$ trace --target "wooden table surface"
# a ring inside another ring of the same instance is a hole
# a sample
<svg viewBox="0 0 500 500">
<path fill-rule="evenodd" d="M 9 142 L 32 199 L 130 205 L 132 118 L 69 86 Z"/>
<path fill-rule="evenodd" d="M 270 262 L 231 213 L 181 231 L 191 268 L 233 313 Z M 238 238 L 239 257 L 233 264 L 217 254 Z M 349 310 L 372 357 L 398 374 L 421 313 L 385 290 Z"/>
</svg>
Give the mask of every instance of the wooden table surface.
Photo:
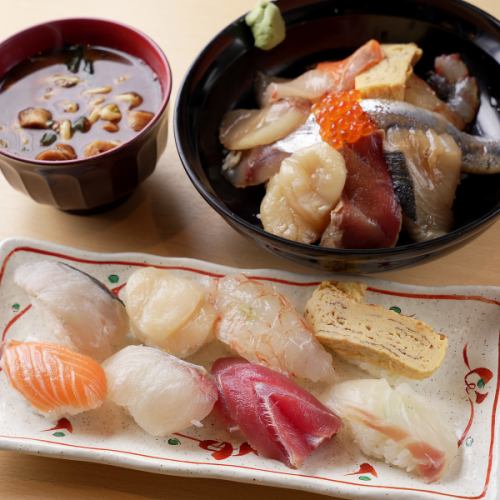
<svg viewBox="0 0 500 500">
<path fill-rule="evenodd" d="M 49 207 L 38 205 L 23 195 L 11 189 L 4 179 L 0 178 L 0 240 L 12 236 L 26 236 L 91 250 L 107 252 L 134 251 L 163 255 L 192 257 L 240 267 L 270 267 L 299 271 L 311 271 L 270 255 L 235 232 L 205 204 L 185 175 L 177 155 L 172 132 L 167 150 L 160 160 L 155 172 L 125 204 L 105 214 L 86 217 L 69 215 Z M 177 500 L 207 498 L 247 500 L 257 497 L 279 500 L 310 500 L 324 498 L 317 495 L 214 480 L 188 479 L 156 475 L 107 466 L 19 455 L 11 452 L 0 452 L 0 498 L 11 499 L 22 498 L 71 499 L 104 498 L 108 499 L 171 498 Z M 1 1 L 0 38 L 4 38 L 29 25 L 55 18 L 84 15 L 114 19 L 133 25 L 147 33 L 161 45 L 170 61 L 174 76 L 174 87 L 170 103 L 175 103 L 176 91 L 190 63 L 211 37 L 227 24 L 253 6 L 255 0 L 86 0 L 79 2 L 56 0 L 31 1 L 27 0 Z M 466 284 L 500 285 L 500 220 L 474 241 L 451 255 L 415 268 L 378 275 L 396 281 L 427 285 Z M 474 0 L 476 4 L 500 18 L 500 2 L 496 0 Z"/>
</svg>

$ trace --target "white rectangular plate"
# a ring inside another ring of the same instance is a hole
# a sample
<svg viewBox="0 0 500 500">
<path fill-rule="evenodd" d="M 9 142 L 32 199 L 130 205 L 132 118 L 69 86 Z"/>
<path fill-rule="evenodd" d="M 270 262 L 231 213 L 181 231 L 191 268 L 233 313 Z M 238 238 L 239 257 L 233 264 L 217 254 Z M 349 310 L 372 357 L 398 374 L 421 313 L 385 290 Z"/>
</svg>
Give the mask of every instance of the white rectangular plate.
<svg viewBox="0 0 500 500">
<path fill-rule="evenodd" d="M 215 422 L 208 419 L 203 428 L 189 428 L 178 434 L 161 438 L 149 437 L 122 411 L 107 403 L 100 409 L 54 424 L 31 411 L 7 385 L 4 374 L 0 374 L 0 448 L 54 457 L 95 462 L 179 476 L 211 477 L 244 482 L 252 482 L 348 498 L 382 498 L 415 499 L 419 498 L 498 499 L 499 448 L 497 411 L 500 385 L 498 376 L 500 360 L 500 288 L 471 286 L 435 287 L 417 287 L 362 277 L 369 286 L 367 300 L 417 317 L 449 336 L 449 346 L 445 362 L 429 380 L 410 384 L 433 404 L 443 407 L 445 421 L 452 426 L 460 443 L 459 454 L 447 475 L 439 482 L 427 485 L 417 477 L 360 454 L 344 430 L 314 453 L 300 470 L 291 470 L 278 462 L 256 456 L 246 444 L 232 438 Z M 36 313 L 30 306 L 28 298 L 12 281 L 13 272 L 21 263 L 43 259 L 55 259 L 70 263 L 96 277 L 112 288 L 119 289 L 136 268 L 147 265 L 160 266 L 194 279 L 204 279 L 242 270 L 184 258 L 170 258 L 139 254 L 98 254 L 30 240 L 10 239 L 0 245 L 0 331 L 4 338 L 26 338 L 40 327 Z M 246 274 L 271 283 L 289 297 L 300 311 L 321 278 L 272 270 L 243 270 Z M 207 364 L 223 353 L 218 346 L 210 346 L 196 360 Z M 353 376 L 353 372 L 341 364 L 336 368 L 342 377 Z M 358 371 L 357 376 L 368 376 Z"/>
</svg>

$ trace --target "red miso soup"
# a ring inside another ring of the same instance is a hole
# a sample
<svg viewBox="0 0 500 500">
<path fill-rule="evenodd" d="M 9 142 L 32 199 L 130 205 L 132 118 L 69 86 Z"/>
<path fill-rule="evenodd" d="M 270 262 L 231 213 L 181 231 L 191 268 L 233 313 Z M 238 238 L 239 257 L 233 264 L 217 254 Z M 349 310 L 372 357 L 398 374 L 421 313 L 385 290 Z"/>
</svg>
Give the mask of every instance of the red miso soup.
<svg viewBox="0 0 500 500">
<path fill-rule="evenodd" d="M 129 140 L 141 131 L 153 118 L 160 108 L 162 100 L 162 90 L 157 76 L 144 61 L 121 51 L 104 47 L 76 45 L 66 47 L 56 52 L 42 53 L 22 62 L 9 71 L 0 84 L 0 148 L 16 155 L 46 161 L 61 161 L 94 156 L 112 149 Z"/>
</svg>

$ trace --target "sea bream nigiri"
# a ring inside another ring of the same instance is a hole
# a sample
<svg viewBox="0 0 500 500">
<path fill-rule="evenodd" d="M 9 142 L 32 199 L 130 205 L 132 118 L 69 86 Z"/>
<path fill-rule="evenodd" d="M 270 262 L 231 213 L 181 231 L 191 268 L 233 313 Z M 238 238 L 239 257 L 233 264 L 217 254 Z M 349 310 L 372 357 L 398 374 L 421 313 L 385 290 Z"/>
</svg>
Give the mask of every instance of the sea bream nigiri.
<svg viewBox="0 0 500 500">
<path fill-rule="evenodd" d="M 309 327 L 285 296 L 282 295 L 272 286 L 239 274 L 226 276 L 218 281 L 215 305 L 221 317 L 216 326 L 216 335 L 219 340 L 226 344 L 235 352 L 249 361 L 261 364 L 285 374 L 313 381 L 330 381 L 334 374 L 331 355 L 317 341 Z"/>
<path fill-rule="evenodd" d="M 58 334 L 54 341 L 62 340 L 67 346 L 101 361 L 123 346 L 129 329 L 128 317 L 123 303 L 103 284 L 93 277 L 65 263 L 47 260 L 23 264 L 15 271 L 14 280 L 30 297 L 34 306 L 47 318 Z"/>
<path fill-rule="evenodd" d="M 452 429 L 445 424 L 445 420 L 437 408 L 418 395 L 405 383 L 393 389 L 385 379 L 363 379 L 348 381 L 335 385 L 321 398 L 324 404 L 338 414 L 350 429 L 354 440 L 366 455 L 385 460 L 389 464 L 417 473 L 427 482 L 438 481 L 444 474 L 448 466 L 458 452 L 457 439 Z"/>
<path fill-rule="evenodd" d="M 263 366 L 252 364 L 240 358 L 223 358 L 216 361 L 212 368 L 219 393 L 217 408 L 224 418 L 230 430 L 240 430 L 253 448 L 262 456 L 278 460 L 293 468 L 300 467 L 304 461 L 316 448 L 336 434 L 341 426 L 340 418 L 322 404 L 311 394 L 283 375 Z"/>
<path fill-rule="evenodd" d="M 107 394 L 107 385 L 105 373 L 99 364 L 91 358 L 56 344 L 10 341 L 3 348 L 1 365 L 11 385 L 41 414 L 53 419 L 57 419 L 65 415 L 73 415 L 99 407 L 105 399 Z"/>
<path fill-rule="evenodd" d="M 148 433 L 157 436 L 163 436 L 200 423 L 211 411 L 217 399 L 217 389 L 212 378 L 203 367 L 186 362 L 158 349 L 151 347 L 138 345 L 128 346 L 116 353 L 103 364 L 107 377 L 109 390 L 109 399 L 118 405 L 126 408 L 139 426 Z"/>
</svg>

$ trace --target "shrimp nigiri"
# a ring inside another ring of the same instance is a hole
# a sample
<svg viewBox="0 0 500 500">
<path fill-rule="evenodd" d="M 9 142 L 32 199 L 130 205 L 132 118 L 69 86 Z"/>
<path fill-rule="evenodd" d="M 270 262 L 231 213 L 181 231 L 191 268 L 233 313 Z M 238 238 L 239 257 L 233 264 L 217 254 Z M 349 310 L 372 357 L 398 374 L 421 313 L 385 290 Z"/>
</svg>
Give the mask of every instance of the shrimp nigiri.
<svg viewBox="0 0 500 500">
<path fill-rule="evenodd" d="M 331 388 L 322 400 L 331 409 L 340 415 L 345 423 L 350 427 L 355 441 L 366 455 L 385 460 L 389 464 L 411 471 L 416 471 L 426 482 L 433 482 L 443 476 L 448 465 L 457 453 L 457 440 L 452 429 L 445 424 L 437 409 L 415 393 L 408 385 L 402 384 L 395 388 L 391 387 L 385 379 L 364 379 L 344 382 Z"/>
<path fill-rule="evenodd" d="M 217 399 L 217 389 L 211 377 L 204 368 L 184 361 L 156 348 L 144 346 L 128 346 L 115 354 L 103 364 L 108 381 L 109 397 L 114 403 L 127 409 L 138 425 L 148 433 L 157 436 L 162 436 L 181 430 L 194 424 L 198 425 L 211 411 Z"/>
<path fill-rule="evenodd" d="M 109 356 L 124 344 L 129 326 L 128 316 L 122 302 L 98 280 L 87 274 L 62 262 L 50 261 L 38 261 L 20 266 L 16 271 L 14 277 L 16 284 L 25 290 L 31 298 L 34 306 L 51 319 L 59 329 L 59 337 L 69 346 L 100 361 Z"/>
<path fill-rule="evenodd" d="M 133 331 L 138 338 L 148 345 L 159 347 L 176 356 L 183 358 L 192 354 L 213 338 L 213 326 L 217 316 L 216 311 L 210 303 L 205 289 L 203 285 L 192 280 L 181 278 L 166 270 L 151 268 L 138 269 L 129 277 L 125 290 L 125 296 L 126 308 L 131 320 Z"/>
<path fill-rule="evenodd" d="M 310 380 L 314 382 L 331 380 L 334 372 L 331 357 L 315 338 L 311 330 L 289 301 L 271 286 L 248 278 L 243 275 L 229 275 L 218 281 L 215 305 L 221 317 L 216 327 L 216 337 L 241 356 L 250 361 L 267 366 L 284 374 Z"/>
<path fill-rule="evenodd" d="M 107 384 L 104 372 L 100 365 L 91 358 L 56 344 L 11 341 L 3 348 L 2 366 L 11 385 L 39 412 L 45 416 L 56 419 L 64 415 L 74 415 L 84 411 L 94 409 L 101 405 L 107 395 Z"/>
<path fill-rule="evenodd" d="M 293 468 L 299 467 L 313 451 L 337 432 L 341 425 L 341 420 L 311 394 L 283 375 L 268 368 L 250 363 L 240 358 L 223 358 L 216 361 L 212 369 L 217 385 L 219 393 L 217 408 L 223 415 L 230 430 L 238 428 L 259 455 L 276 459 Z"/>
</svg>

